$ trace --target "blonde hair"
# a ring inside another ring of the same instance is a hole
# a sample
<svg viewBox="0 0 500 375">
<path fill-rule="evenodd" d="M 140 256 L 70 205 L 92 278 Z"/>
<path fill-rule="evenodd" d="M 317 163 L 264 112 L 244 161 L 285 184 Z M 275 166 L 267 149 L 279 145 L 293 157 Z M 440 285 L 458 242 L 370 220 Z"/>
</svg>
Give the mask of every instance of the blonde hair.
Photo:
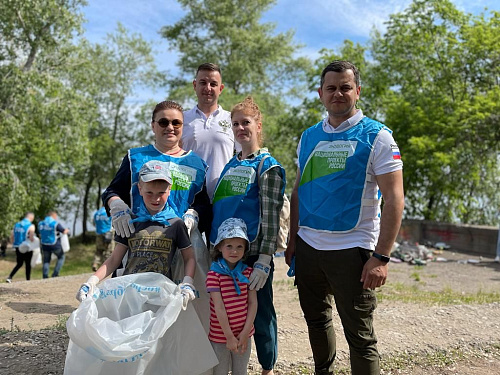
<svg viewBox="0 0 500 375">
<path fill-rule="evenodd" d="M 232 108 L 231 113 L 231 119 L 236 112 L 241 112 L 250 116 L 258 123 L 262 123 L 262 114 L 257 104 L 251 96 L 247 96 L 242 102 L 238 103 Z M 258 143 L 261 148 L 263 144 L 263 131 L 261 127 L 261 131 L 258 135 Z"/>
</svg>

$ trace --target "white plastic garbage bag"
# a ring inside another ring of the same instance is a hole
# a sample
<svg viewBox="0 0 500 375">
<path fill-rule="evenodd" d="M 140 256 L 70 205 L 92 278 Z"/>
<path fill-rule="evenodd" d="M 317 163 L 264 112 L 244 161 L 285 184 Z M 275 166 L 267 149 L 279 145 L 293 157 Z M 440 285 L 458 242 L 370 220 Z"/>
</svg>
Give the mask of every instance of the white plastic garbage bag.
<svg viewBox="0 0 500 375">
<path fill-rule="evenodd" d="M 33 268 L 37 265 L 42 264 L 42 257 L 40 248 L 39 247 L 33 250 L 33 254 L 31 260 L 31 267 Z"/>
<path fill-rule="evenodd" d="M 39 238 L 35 235 L 34 234 L 33 239 L 34 240 L 27 239 L 20 244 L 18 248 L 20 253 L 26 253 L 30 251 L 33 251 L 40 248 L 40 243 Z"/>
<path fill-rule="evenodd" d="M 196 228 L 191 230 L 190 240 L 195 254 L 196 264 L 196 268 L 194 280 L 195 294 L 197 298 L 192 302 L 198 316 L 207 334 L 209 333 L 210 307 L 210 296 L 206 289 L 206 277 L 210 267 L 211 262 L 209 253 L 198 228 Z M 184 264 L 181 253 L 178 251 L 175 255 L 172 264 L 172 278 L 177 285 L 182 282 L 184 275 Z"/>
<path fill-rule="evenodd" d="M 70 339 L 65 364 L 64 374 L 73 375 L 97 375 L 159 374 L 166 375 L 194 375 L 203 373 L 217 364 L 217 359 L 205 332 L 192 306 L 188 304 L 187 309 L 183 310 L 183 298 L 173 282 L 161 274 L 153 273 L 140 273 L 109 279 L 99 284 L 99 288 L 93 296 L 84 300 L 71 315 L 67 323 L 67 329 Z"/>
<path fill-rule="evenodd" d="M 69 238 L 67 234 L 63 234 L 60 236 L 61 246 L 64 252 L 68 252 L 70 249 L 70 245 Z"/>
</svg>

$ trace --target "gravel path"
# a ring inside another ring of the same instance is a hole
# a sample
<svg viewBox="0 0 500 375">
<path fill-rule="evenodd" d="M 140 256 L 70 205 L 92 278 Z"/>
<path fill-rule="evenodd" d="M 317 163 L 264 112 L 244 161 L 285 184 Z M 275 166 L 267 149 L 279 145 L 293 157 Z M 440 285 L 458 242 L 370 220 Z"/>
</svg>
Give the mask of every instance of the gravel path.
<svg viewBox="0 0 500 375">
<path fill-rule="evenodd" d="M 382 299 L 375 313 L 375 325 L 385 374 L 469 374 L 473 375 L 500 374 L 500 303 L 475 304 L 433 305 L 402 302 L 398 300 Z M 64 329 L 40 330 L 46 327 L 61 326 L 61 322 L 79 305 L 73 297 L 78 287 L 89 275 L 85 274 L 46 280 L 21 281 L 10 284 L 0 284 L 0 329 L 7 333 L 0 336 L 0 374 L 26 374 L 35 375 L 62 374 L 68 338 Z M 500 265 L 483 258 L 479 264 L 461 264 L 456 260 L 468 260 L 466 255 L 444 252 L 441 256 L 451 260 L 446 263 L 433 262 L 423 267 L 416 267 L 403 263 L 390 265 L 388 284 L 384 288 L 398 287 L 437 292 L 449 290 L 465 294 L 478 293 L 498 293 L 500 289 Z M 274 288 L 279 328 L 279 357 L 275 374 L 313 374 L 313 363 L 307 336 L 307 329 L 299 306 L 297 292 L 291 279 L 286 277 L 286 266 L 283 258 L 276 258 L 276 268 Z M 348 373 L 348 351 L 338 316 L 334 316 L 334 323 L 337 334 L 337 366 L 339 373 Z M 249 374 L 261 373 L 254 353 L 252 353 Z"/>
</svg>

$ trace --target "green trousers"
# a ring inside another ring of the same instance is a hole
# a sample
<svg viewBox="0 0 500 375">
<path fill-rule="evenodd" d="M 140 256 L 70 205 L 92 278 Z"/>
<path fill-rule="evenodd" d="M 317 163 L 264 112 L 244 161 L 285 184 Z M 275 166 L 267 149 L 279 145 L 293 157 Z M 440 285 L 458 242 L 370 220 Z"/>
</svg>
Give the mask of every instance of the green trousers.
<svg viewBox="0 0 500 375">
<path fill-rule="evenodd" d="M 295 278 L 298 289 L 300 303 L 308 328 L 309 338 L 315 364 L 315 375 L 333 374 L 336 351 L 336 341 L 332 321 L 332 306 L 334 301 L 343 326 L 346 339 L 349 346 L 352 375 L 376 375 L 380 374 L 379 357 L 376 345 L 377 341 L 373 328 L 373 312 L 377 306 L 376 297 L 373 291 L 368 289 L 363 289 L 360 280 L 363 267 L 370 256 L 369 250 L 356 247 L 351 249 L 326 251 L 314 249 L 297 236 L 295 257 Z"/>
</svg>

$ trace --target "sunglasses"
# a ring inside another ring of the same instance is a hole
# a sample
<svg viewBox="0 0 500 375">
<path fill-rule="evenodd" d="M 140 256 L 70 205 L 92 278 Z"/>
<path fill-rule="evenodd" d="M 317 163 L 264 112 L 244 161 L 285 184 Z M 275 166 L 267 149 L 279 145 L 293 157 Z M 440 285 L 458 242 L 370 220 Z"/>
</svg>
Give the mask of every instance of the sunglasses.
<svg viewBox="0 0 500 375">
<path fill-rule="evenodd" d="M 177 119 L 171 120 L 170 120 L 166 118 L 162 118 L 157 121 L 154 120 L 160 127 L 165 128 L 169 126 L 169 124 L 172 124 L 172 126 L 174 129 L 178 129 L 183 126 L 183 122 L 182 121 Z"/>
</svg>

